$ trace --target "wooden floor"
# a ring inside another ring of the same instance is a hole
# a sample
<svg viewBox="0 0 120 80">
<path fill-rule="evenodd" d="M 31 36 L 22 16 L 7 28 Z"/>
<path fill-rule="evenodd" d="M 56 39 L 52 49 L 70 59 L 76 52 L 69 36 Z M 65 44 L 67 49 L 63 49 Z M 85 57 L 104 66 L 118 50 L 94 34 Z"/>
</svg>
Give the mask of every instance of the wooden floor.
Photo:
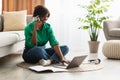
<svg viewBox="0 0 120 80">
<path fill-rule="evenodd" d="M 120 60 L 111 60 L 107 59 L 101 54 L 100 53 L 100 57 L 102 61 L 102 64 L 104 64 L 104 68 L 100 70 L 96 71 L 84 72 L 75 72 L 67 73 L 69 72 L 55 73 L 36 73 L 32 71 L 25 69 L 16 66 L 17 63 L 22 61 L 22 59 L 21 55 L 11 55 L 4 57 L 0 59 L 0 80 L 120 80 L 120 76 L 119 78 L 120 72 Z M 76 52 L 76 53 L 74 52 L 74 55 L 78 55 L 80 54 Z M 69 54 L 67 57 L 71 58 L 70 57 Z M 72 56 L 71 57 L 72 59 Z"/>
</svg>

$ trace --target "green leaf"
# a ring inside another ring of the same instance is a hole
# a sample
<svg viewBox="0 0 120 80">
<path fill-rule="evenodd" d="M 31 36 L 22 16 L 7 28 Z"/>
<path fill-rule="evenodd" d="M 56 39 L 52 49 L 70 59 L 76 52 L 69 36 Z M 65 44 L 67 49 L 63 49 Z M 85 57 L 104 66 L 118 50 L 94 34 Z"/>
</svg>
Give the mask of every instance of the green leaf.
<svg viewBox="0 0 120 80">
<path fill-rule="evenodd" d="M 86 30 L 90 27 L 88 26 L 83 26 L 83 29 Z"/>
<path fill-rule="evenodd" d="M 100 5 L 100 0 L 95 0 L 95 4 L 97 5 Z"/>
</svg>

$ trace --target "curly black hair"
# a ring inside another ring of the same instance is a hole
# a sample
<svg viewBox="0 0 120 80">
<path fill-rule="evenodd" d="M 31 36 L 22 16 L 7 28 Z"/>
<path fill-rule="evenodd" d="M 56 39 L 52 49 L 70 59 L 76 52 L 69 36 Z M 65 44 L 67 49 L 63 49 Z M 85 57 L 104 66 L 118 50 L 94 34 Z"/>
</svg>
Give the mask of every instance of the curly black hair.
<svg viewBox="0 0 120 80">
<path fill-rule="evenodd" d="M 44 17 L 47 13 L 49 18 L 50 15 L 50 12 L 49 11 L 46 7 L 41 5 L 38 5 L 34 8 L 33 17 L 39 16 L 40 17 Z"/>
</svg>

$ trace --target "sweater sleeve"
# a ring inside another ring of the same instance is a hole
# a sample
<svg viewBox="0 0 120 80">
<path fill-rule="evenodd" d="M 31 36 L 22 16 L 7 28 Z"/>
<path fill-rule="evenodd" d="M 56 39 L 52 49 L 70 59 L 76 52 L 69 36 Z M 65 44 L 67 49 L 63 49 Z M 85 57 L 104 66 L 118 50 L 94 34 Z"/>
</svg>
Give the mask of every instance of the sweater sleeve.
<svg viewBox="0 0 120 80">
<path fill-rule="evenodd" d="M 51 27 L 49 27 L 49 42 L 52 48 L 54 45 L 60 44 L 59 43 L 56 39 L 53 31 Z"/>
<path fill-rule="evenodd" d="M 24 28 L 25 41 L 25 45 L 29 46 L 30 47 L 34 47 L 35 46 L 31 41 L 32 34 L 33 30 L 32 27 L 29 26 L 34 26 L 34 24 L 32 22 L 31 24 L 27 25 L 25 29 Z"/>
</svg>

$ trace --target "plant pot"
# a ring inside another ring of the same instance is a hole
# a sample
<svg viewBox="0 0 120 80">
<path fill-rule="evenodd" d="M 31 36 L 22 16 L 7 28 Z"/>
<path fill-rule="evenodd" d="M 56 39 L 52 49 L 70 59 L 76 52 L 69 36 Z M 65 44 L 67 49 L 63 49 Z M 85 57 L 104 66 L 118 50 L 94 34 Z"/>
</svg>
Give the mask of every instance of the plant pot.
<svg viewBox="0 0 120 80">
<path fill-rule="evenodd" d="M 97 53 L 98 51 L 99 43 L 101 42 L 97 41 L 88 41 L 89 45 L 90 54 L 91 53 Z"/>
</svg>

